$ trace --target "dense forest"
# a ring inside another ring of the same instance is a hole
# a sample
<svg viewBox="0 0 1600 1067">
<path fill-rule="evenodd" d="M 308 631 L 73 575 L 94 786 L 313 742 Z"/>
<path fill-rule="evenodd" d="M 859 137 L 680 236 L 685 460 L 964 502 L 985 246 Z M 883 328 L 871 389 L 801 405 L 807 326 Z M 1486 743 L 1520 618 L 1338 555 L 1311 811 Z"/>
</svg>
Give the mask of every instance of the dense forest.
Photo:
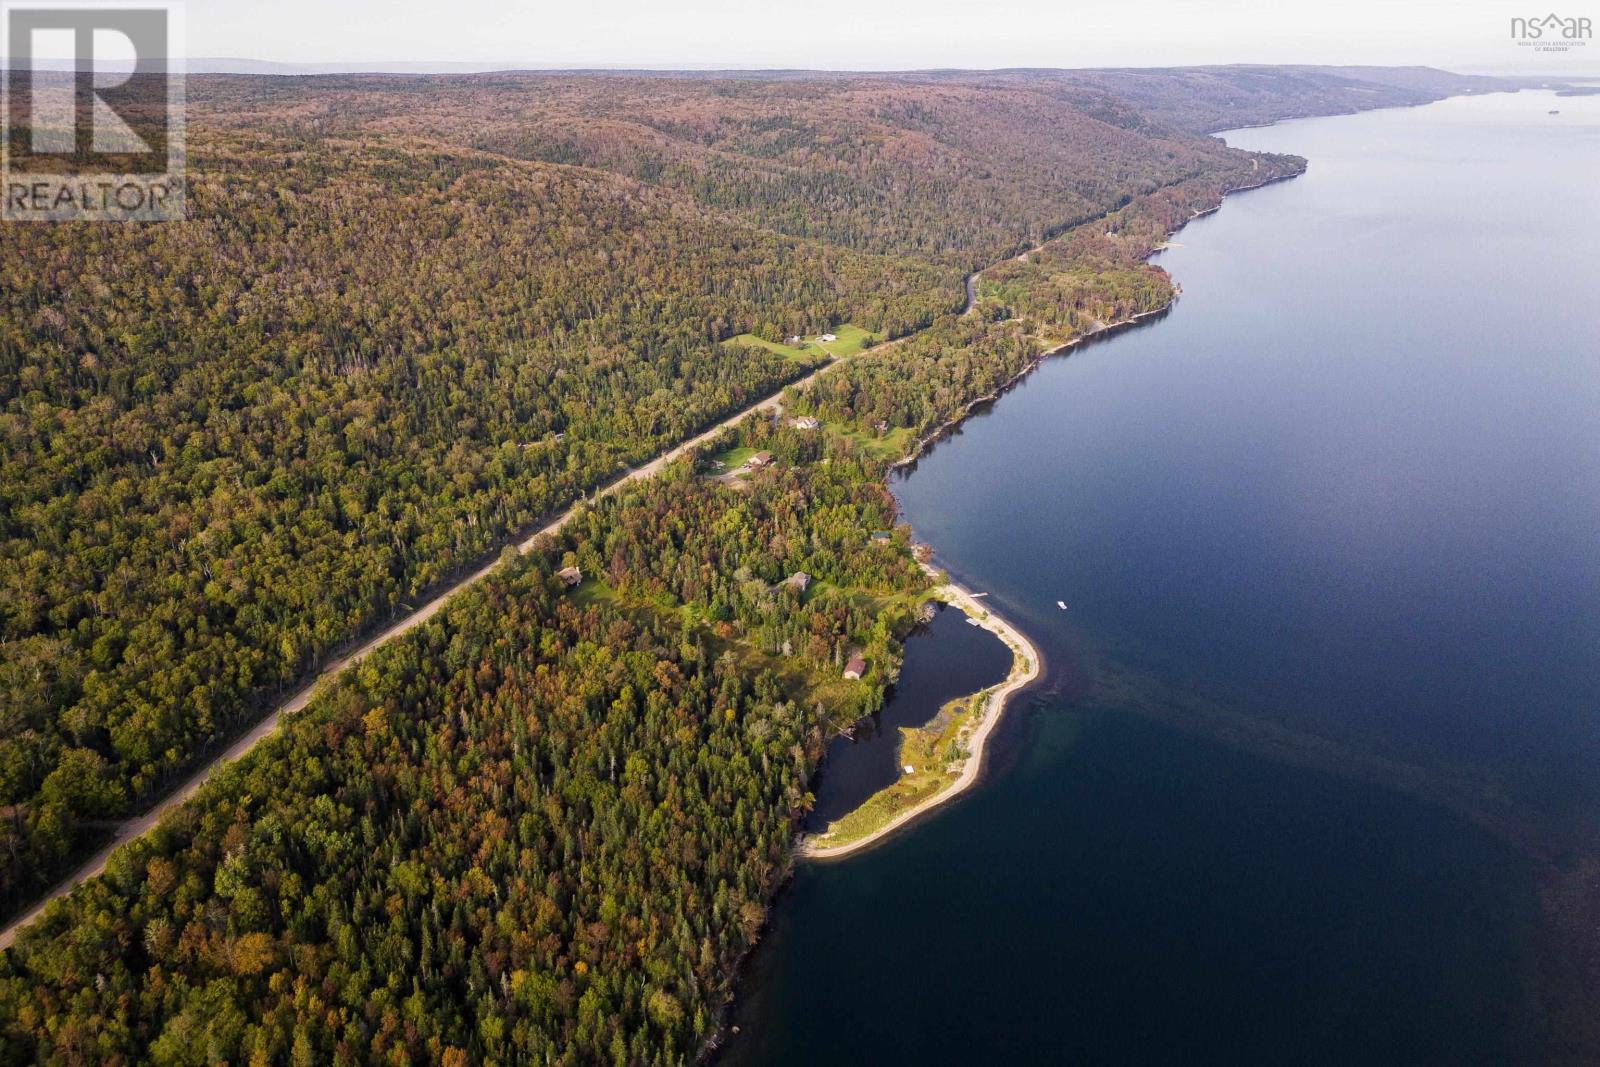
<svg viewBox="0 0 1600 1067">
<path fill-rule="evenodd" d="M 833 667 L 844 641 L 888 654 L 910 611 L 869 610 L 876 596 L 916 590 L 923 579 L 903 551 L 870 543 L 860 532 L 890 522 L 888 494 L 844 461 L 771 473 L 745 493 L 697 478 L 687 465 L 596 507 L 560 542 L 515 562 L 410 639 L 385 647 L 250 759 L 232 767 L 159 832 L 120 852 L 111 870 L 10 952 L 0 999 L 8 1061 L 115 1062 L 147 1055 L 159 1062 L 417 1060 L 470 1063 L 511 1054 L 552 1062 L 679 1062 L 691 1056 L 715 1014 L 730 971 L 760 926 L 822 738 L 817 717 L 784 674 L 808 663 Z M 571 560 L 607 577 L 567 594 L 552 572 Z M 831 588 L 801 599 L 779 583 L 802 568 Z M 881 685 L 852 682 L 847 714 L 870 711 Z"/>
<path fill-rule="evenodd" d="M 957 301 L 958 275 L 928 265 L 797 241 L 708 215 L 677 196 L 597 173 L 399 142 L 351 149 L 224 135 L 198 140 L 193 222 L 171 227 L 11 227 L 0 262 L 0 811 L 0 897 L 13 904 L 47 884 L 92 822 L 122 813 L 339 645 L 593 486 L 800 374 L 806 365 L 721 341 L 745 330 L 773 336 L 845 320 L 894 335 Z"/>
<path fill-rule="evenodd" d="M 898 340 L 850 357 L 691 458 L 586 508 L 565 528 L 317 692 L 310 706 L 21 933 L 0 960 L 0 1063 L 685 1062 L 700 1056 L 789 858 L 825 736 L 878 703 L 929 580 L 915 564 L 882 480 L 887 463 L 1055 347 L 1170 301 L 1172 282 L 1145 259 L 1168 231 L 1233 190 L 1297 172 L 1301 160 L 1244 154 L 1160 124 L 1097 87 L 924 85 L 898 79 L 195 79 L 193 221 L 179 226 L 8 229 L 1 300 L 0 748 L 10 910 L 61 869 L 102 821 L 125 813 L 343 642 L 584 491 L 816 364 L 725 341 L 745 331 L 773 339 L 849 321 Z M 720 472 L 710 457 L 736 447 L 768 451 L 775 461 L 743 477 Z M 976 307 L 958 315 L 965 266 L 1006 258 L 980 277 Z M 869 662 L 863 680 L 843 680 L 839 665 L 857 651 Z"/>
<path fill-rule="evenodd" d="M 1234 155 L 1212 139 L 1163 128 L 1107 92 L 1051 80 L 991 81 L 980 84 L 858 76 L 804 79 L 733 79 L 509 74 L 409 79 L 362 77 L 289 81 L 260 101 L 253 83 L 224 78 L 209 86 L 216 121 L 322 140 L 365 137 L 382 116 L 384 127 L 509 157 L 598 168 L 688 196 L 706 208 L 785 235 L 819 239 L 838 247 L 919 257 L 968 269 L 982 266 L 1162 186 L 1210 172 Z"/>
<path fill-rule="evenodd" d="M 0 866 L 0 901 L 8 913 L 50 884 L 109 823 L 139 807 L 339 649 L 590 489 L 804 372 L 821 354 L 795 359 L 727 340 L 745 332 L 774 340 L 847 322 L 896 338 L 960 306 L 960 273 L 1151 191 L 1236 171 L 1247 157 L 1206 138 L 1162 130 L 1095 91 L 909 84 L 881 79 L 794 81 L 511 76 L 475 78 L 195 79 L 191 89 L 191 220 L 179 226 L 10 227 L 0 254 Z"/>
<path fill-rule="evenodd" d="M 693 1060 L 716 1023 L 736 966 L 762 926 L 765 904 L 784 872 L 826 731 L 875 707 L 927 583 L 899 533 L 884 542 L 870 535 L 895 525 L 882 456 L 860 445 L 888 425 L 925 431 L 1011 378 L 1052 344 L 1171 298 L 1167 276 L 1142 261 L 1168 227 L 1268 165 L 1289 173 L 1295 161 L 1243 161 L 1232 171 L 1136 202 L 986 277 L 973 313 L 942 318 L 924 333 L 845 361 L 788 401 L 825 418 L 820 433 L 757 417 L 701 455 L 584 511 L 558 540 L 504 566 L 426 626 L 385 647 L 324 692 L 282 732 L 220 775 L 158 831 L 117 852 L 109 868 L 27 929 L 0 964 L 0 1025 L 7 1062 L 474 1062 L 515 1057 L 553 1062 L 672 1063 Z M 775 462 L 743 480 L 711 476 L 710 453 L 736 446 L 767 450 Z M 838 666 L 855 650 L 871 664 L 862 682 L 842 681 Z M 554 571 L 577 565 L 585 579 L 567 591 Z M 784 584 L 799 570 L 813 578 L 804 592 Z"/>
</svg>

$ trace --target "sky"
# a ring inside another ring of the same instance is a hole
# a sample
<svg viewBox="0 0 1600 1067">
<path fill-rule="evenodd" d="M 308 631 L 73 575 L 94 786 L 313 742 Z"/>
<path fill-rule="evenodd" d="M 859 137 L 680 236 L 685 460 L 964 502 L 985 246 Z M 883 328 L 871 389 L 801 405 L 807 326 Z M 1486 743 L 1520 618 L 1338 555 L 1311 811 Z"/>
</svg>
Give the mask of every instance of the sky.
<svg viewBox="0 0 1600 1067">
<path fill-rule="evenodd" d="M 782 68 L 881 70 L 931 68 L 1145 66 L 1239 62 L 1425 64 L 1474 73 L 1600 74 L 1600 41 L 1561 56 L 1535 53 L 1512 42 L 1509 22 L 1515 15 L 1543 15 L 1551 12 L 1600 19 L 1600 0 L 1059 0 L 793 0 L 778 5 L 754 0 L 300 0 L 187 0 L 188 53 L 194 57 L 235 57 L 293 63 L 369 64 L 430 62 L 532 67 Z"/>
</svg>

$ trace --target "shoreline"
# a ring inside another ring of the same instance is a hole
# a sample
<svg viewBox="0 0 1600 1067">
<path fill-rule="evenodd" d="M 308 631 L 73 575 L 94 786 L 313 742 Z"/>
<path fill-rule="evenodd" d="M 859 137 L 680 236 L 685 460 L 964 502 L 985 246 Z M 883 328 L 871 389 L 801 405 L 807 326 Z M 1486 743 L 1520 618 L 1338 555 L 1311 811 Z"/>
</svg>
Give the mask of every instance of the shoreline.
<svg viewBox="0 0 1600 1067">
<path fill-rule="evenodd" d="M 841 858 L 874 845 L 921 816 L 962 794 L 977 782 L 981 774 L 988 739 L 1001 720 L 1012 696 L 1038 679 L 1043 674 L 1043 656 L 1025 634 L 996 612 L 980 605 L 967 589 L 952 581 L 948 581 L 934 590 L 934 597 L 946 601 L 1007 644 L 1013 655 L 1011 671 L 1001 683 L 973 696 L 986 699 L 978 720 L 961 735 L 968 751 L 958 775 L 937 792 L 896 815 L 887 822 L 864 836 L 835 845 L 819 844 L 825 834 L 804 837 L 796 849 L 796 856 L 803 859 L 826 860 Z M 937 574 L 929 564 L 923 564 L 925 570 Z"/>
<path fill-rule="evenodd" d="M 1161 316 L 1169 312 L 1183 290 L 1175 282 L 1173 292 L 1161 306 L 1109 323 L 1101 324 L 1069 340 L 1046 348 L 1030 359 L 1011 377 L 994 390 L 969 402 L 953 417 L 916 441 L 907 455 L 889 464 L 887 469 L 892 472 L 914 464 L 920 460 L 928 449 L 969 418 L 977 407 L 997 400 L 1040 366 L 1046 360 L 1087 342 L 1101 339 L 1138 324 L 1149 318 Z"/>
<path fill-rule="evenodd" d="M 981 606 L 968 590 L 948 578 L 932 594 L 953 604 L 1007 644 L 1013 651 L 1012 673 L 999 685 L 990 689 L 981 717 L 965 738 L 970 747 L 959 775 L 947 786 L 890 819 L 884 825 L 859 838 L 836 845 L 820 844 L 823 835 L 801 835 L 795 849 L 796 860 L 838 860 L 874 845 L 972 787 L 979 779 L 988 738 L 1000 721 L 1010 697 L 1043 674 L 1043 659 L 1037 647 L 1023 632 L 993 610 Z M 930 447 L 970 417 L 977 406 L 993 402 L 1052 357 L 1088 342 L 1103 339 L 1169 312 L 1182 294 L 1182 286 L 1174 279 L 1171 292 L 1159 306 L 1109 323 L 1102 323 L 1066 341 L 1045 347 L 999 387 L 965 404 L 956 415 L 913 443 L 905 456 L 887 465 L 890 473 L 916 463 Z M 1198 210 L 1166 233 L 1163 243 L 1193 221 L 1219 211 L 1227 197 L 1302 176 L 1307 168 L 1224 191 L 1212 207 Z M 974 308 L 979 271 L 967 277 L 968 313 Z M 1161 244 L 1144 253 L 1145 260 L 1161 251 Z M 921 565 L 928 574 L 940 573 L 927 562 Z"/>
</svg>

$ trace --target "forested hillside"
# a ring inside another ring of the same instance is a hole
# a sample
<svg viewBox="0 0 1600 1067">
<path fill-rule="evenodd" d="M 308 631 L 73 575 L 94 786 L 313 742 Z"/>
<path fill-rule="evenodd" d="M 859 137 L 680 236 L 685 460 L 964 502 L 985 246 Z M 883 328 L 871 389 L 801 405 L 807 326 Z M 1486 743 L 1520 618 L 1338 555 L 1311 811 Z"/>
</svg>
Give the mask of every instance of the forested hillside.
<svg viewBox="0 0 1600 1067">
<path fill-rule="evenodd" d="M 1121 69 L 1025 72 L 1019 76 L 1029 84 L 1056 83 L 1078 91 L 1093 88 L 1119 98 L 1156 123 L 1175 129 L 1206 133 L 1309 116 L 1349 113 L 1383 107 L 1414 106 L 1465 93 L 1505 91 L 1511 84 L 1501 79 L 1457 74 L 1428 67 L 1364 67 L 1232 65 L 1217 67 Z"/>
<path fill-rule="evenodd" d="M 899 341 L 850 357 L 784 403 L 823 421 L 813 433 L 754 417 L 712 450 L 590 507 L 555 540 L 516 560 L 319 692 L 309 707 L 23 932 L 0 960 L 0 1062 L 690 1062 L 701 1052 L 781 878 L 825 733 L 877 705 L 926 584 L 895 524 L 885 465 L 1055 346 L 1169 301 L 1171 280 L 1144 260 L 1166 232 L 1232 190 L 1296 172 L 1301 161 L 1236 152 L 1153 119 L 1098 86 L 950 84 L 938 79 L 499 78 L 196 79 L 190 90 L 195 219 L 179 226 L 7 228 L 0 295 L 0 765 L 9 910 L 44 885 L 105 821 L 127 812 L 339 645 L 560 505 L 816 364 L 727 339 L 748 331 L 770 340 L 850 322 Z M 770 452 L 777 462 L 743 479 L 716 474 L 708 453 L 736 446 Z M 974 312 L 959 316 L 964 268 L 1005 258 L 981 277 Z M 870 663 L 863 681 L 844 681 L 838 666 L 854 650 Z M 568 590 L 554 572 L 575 564 L 584 580 Z M 815 580 L 805 592 L 782 584 L 801 569 Z"/>
<path fill-rule="evenodd" d="M 227 78 L 207 86 L 216 96 L 216 121 L 282 129 L 297 136 L 356 137 L 375 128 L 405 130 L 507 156 L 600 168 L 688 195 L 702 205 L 784 234 L 822 239 L 833 245 L 892 254 L 910 253 L 966 268 L 980 266 L 1163 185 L 1205 173 L 1228 157 L 1215 141 L 1156 127 L 1126 103 L 1102 91 L 1053 80 L 988 79 L 981 84 L 862 76 L 764 80 L 607 75 L 584 77 L 510 74 L 410 79 L 359 77 L 290 81 L 259 101 L 248 82 Z"/>
<path fill-rule="evenodd" d="M 227 134 L 198 138 L 193 222 L 157 227 L 9 227 L 0 260 L 0 688 L 0 888 L 11 906 L 46 885 L 81 840 L 83 822 L 117 816 L 332 650 L 559 506 L 802 372 L 806 364 L 719 343 L 746 330 L 772 336 L 845 321 L 894 335 L 958 301 L 959 276 L 929 265 L 795 241 L 705 213 L 681 197 L 596 172 L 511 160 L 408 140 L 320 145 Z"/>
<path fill-rule="evenodd" d="M 892 352 L 866 353 L 794 396 L 795 410 L 814 413 L 823 419 L 868 428 L 875 437 L 889 437 L 902 430 L 921 440 L 959 416 L 973 400 L 993 395 L 1045 352 L 1103 328 L 1168 306 L 1175 289 L 1165 270 L 1145 262 L 1151 250 L 1187 219 L 1216 205 L 1225 192 L 1298 173 L 1301 163 L 1293 158 L 1259 156 L 1242 160 L 1213 174 L 1148 195 L 1092 224 L 1074 229 L 1033 252 L 985 271 L 979 283 L 979 302 L 972 315 L 940 317 L 932 326 L 896 346 Z"/>
<path fill-rule="evenodd" d="M 510 76 L 474 78 L 196 79 L 191 87 L 192 220 L 179 226 L 8 227 L 0 270 L 0 813 L 0 896 L 9 912 L 49 884 L 109 823 L 137 808 L 342 646 L 582 493 L 803 372 L 820 350 L 798 360 L 723 342 L 746 331 L 772 340 L 851 322 L 885 338 L 901 335 L 960 305 L 960 274 L 1145 192 L 1234 167 L 1243 157 L 1207 139 L 1155 130 L 1125 105 L 1078 90 L 919 85 L 880 79 L 752 80 Z"/>
<path fill-rule="evenodd" d="M 504 567 L 426 626 L 380 650 L 245 760 L 227 769 L 157 832 L 116 853 L 109 868 L 26 931 L 0 963 L 0 1025 L 7 1062 L 475 1062 L 516 1057 L 551 1062 L 686 1063 L 701 1051 L 788 860 L 826 732 L 877 706 L 926 583 L 900 535 L 882 543 L 868 535 L 894 525 L 880 438 L 929 431 L 1017 374 L 1050 346 L 1170 299 L 1170 280 L 1143 260 L 1168 227 L 1216 203 L 1224 190 L 1294 171 L 1298 161 L 1239 156 L 1214 174 L 1142 199 L 986 276 L 973 314 L 943 316 L 921 335 L 847 361 L 785 402 L 824 418 L 816 433 L 758 417 L 702 455 L 589 510 L 556 541 Z M 716 476 L 708 455 L 735 445 L 768 451 L 776 462 L 743 480 Z M 871 664 L 863 682 L 841 681 L 838 665 L 854 650 Z M 579 565 L 585 581 L 567 591 L 553 572 Z M 814 579 L 804 593 L 783 583 L 802 569 Z"/>
</svg>

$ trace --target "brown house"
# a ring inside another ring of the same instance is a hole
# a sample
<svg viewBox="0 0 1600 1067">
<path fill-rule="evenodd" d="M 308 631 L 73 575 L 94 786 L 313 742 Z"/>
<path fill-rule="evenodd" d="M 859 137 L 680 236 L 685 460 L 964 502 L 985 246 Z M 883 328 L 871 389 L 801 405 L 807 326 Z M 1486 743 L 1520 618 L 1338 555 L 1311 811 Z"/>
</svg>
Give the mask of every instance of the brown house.
<svg viewBox="0 0 1600 1067">
<path fill-rule="evenodd" d="M 784 585 L 798 593 L 804 593 L 812 580 L 810 575 L 803 571 L 797 572 L 784 581 Z"/>
<path fill-rule="evenodd" d="M 851 655 L 844 669 L 843 678 L 847 680 L 857 680 L 862 677 L 866 668 L 866 663 L 861 654 L 856 653 Z"/>
<path fill-rule="evenodd" d="M 578 586 L 582 580 L 582 572 L 578 566 L 569 566 L 558 571 L 556 575 L 568 589 Z"/>
</svg>

